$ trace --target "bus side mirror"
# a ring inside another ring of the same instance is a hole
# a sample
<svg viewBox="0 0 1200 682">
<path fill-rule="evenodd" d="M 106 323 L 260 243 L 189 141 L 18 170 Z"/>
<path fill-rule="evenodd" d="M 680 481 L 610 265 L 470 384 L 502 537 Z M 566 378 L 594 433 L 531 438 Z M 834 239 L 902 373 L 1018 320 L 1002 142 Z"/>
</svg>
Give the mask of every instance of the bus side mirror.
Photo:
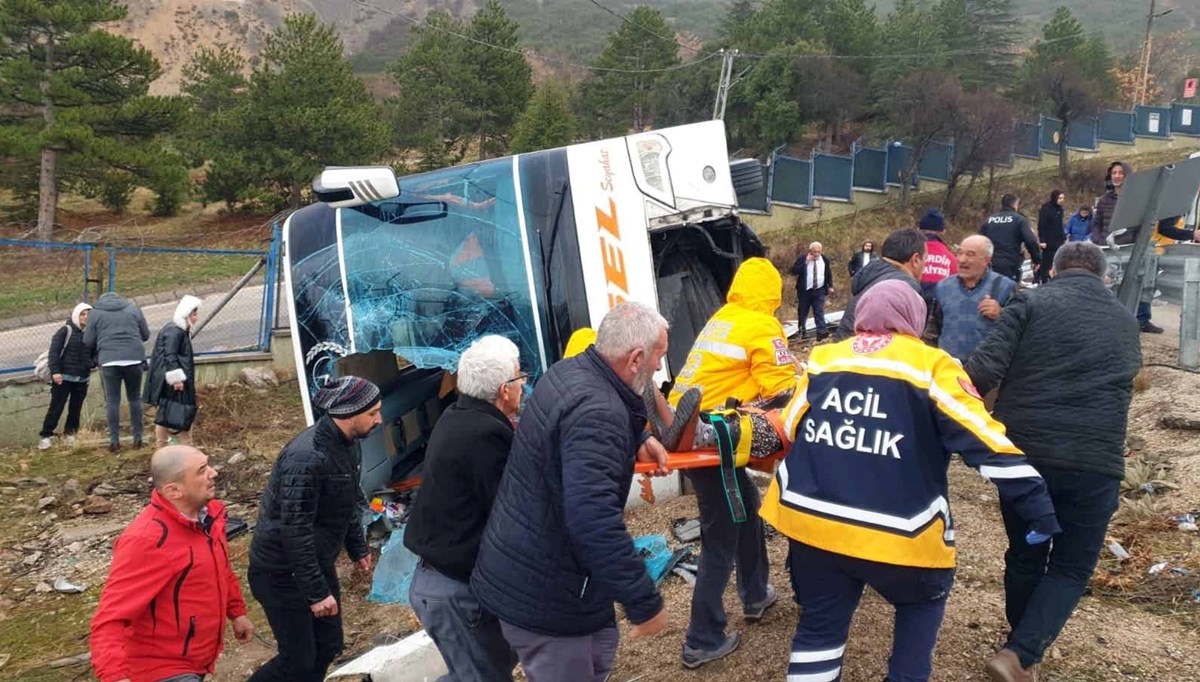
<svg viewBox="0 0 1200 682">
<path fill-rule="evenodd" d="M 345 208 L 358 206 L 368 203 L 394 198 L 400 195 L 400 190 L 394 170 L 387 166 L 372 166 L 368 167 L 328 167 L 312 182 L 312 188 L 318 200 L 335 208 Z"/>
</svg>

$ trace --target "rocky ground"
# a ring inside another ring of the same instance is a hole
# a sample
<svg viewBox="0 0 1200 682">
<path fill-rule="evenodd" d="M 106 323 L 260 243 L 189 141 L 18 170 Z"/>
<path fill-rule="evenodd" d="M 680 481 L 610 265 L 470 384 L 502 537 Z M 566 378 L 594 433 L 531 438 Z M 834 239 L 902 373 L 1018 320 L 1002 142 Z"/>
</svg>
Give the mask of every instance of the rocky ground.
<svg viewBox="0 0 1200 682">
<path fill-rule="evenodd" d="M 1196 417 L 1195 396 L 1200 395 L 1200 376 L 1175 369 L 1178 337 L 1142 337 L 1148 366 L 1139 380 L 1130 419 L 1130 486 L 1110 534 L 1131 556 L 1123 561 L 1106 550 L 1090 592 L 1048 657 L 1044 679 L 1056 682 L 1126 681 L 1193 682 L 1200 678 L 1200 652 L 1195 645 L 1200 623 L 1200 533 L 1180 529 L 1173 517 L 1200 513 L 1200 441 L 1197 432 L 1163 427 L 1164 416 Z M 52 681 L 92 679 L 85 663 L 88 625 L 108 568 L 112 541 L 147 499 L 147 450 L 108 454 L 99 433 L 79 447 L 42 452 L 26 449 L 0 452 L 0 635 L 0 680 Z M 983 680 L 982 665 L 1004 638 L 1002 560 L 1005 541 L 993 488 L 957 462 L 951 472 L 951 493 L 959 536 L 959 571 L 935 658 L 935 682 Z M 203 391 L 197 441 L 220 467 L 219 489 L 234 515 L 253 521 L 257 498 L 276 452 L 303 424 L 295 385 L 285 378 L 282 385 L 256 388 L 243 384 Z M 622 642 L 613 679 L 618 682 L 678 679 L 737 681 L 782 678 L 797 613 L 783 565 L 787 543 L 773 534 L 769 542 L 773 583 L 785 598 L 759 626 L 744 626 L 735 614 L 730 625 L 745 632 L 742 648 L 727 660 L 687 674 L 677 665 L 690 603 L 689 587 L 677 577 L 668 577 L 662 587 L 672 623 L 665 633 L 648 640 Z M 348 657 L 417 628 L 410 609 L 365 602 L 370 582 L 345 565 L 343 569 Z M 876 682 L 885 675 L 893 611 L 881 599 L 869 593 L 855 620 L 845 660 L 844 680 Z M 232 641 L 218 667 L 217 681 L 241 680 L 271 653 L 271 635 L 255 604 L 250 615 L 263 627 L 259 641 L 243 646 Z M 629 513 L 633 534 L 670 534 L 672 519 L 696 516 L 694 499 L 686 496 Z M 232 541 L 236 567 L 244 572 L 248 537 Z M 84 591 L 64 594 L 54 587 L 60 577 Z M 730 614 L 741 613 L 732 590 L 726 595 Z"/>
</svg>

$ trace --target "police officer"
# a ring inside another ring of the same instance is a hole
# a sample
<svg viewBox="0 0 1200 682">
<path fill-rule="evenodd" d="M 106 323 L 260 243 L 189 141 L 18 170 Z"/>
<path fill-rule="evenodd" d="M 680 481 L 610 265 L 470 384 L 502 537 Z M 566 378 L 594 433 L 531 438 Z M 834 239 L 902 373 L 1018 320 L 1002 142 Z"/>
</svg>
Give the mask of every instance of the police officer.
<svg viewBox="0 0 1200 682">
<path fill-rule="evenodd" d="M 988 237 L 994 245 L 993 270 L 1019 283 L 1023 258 L 1021 253 L 1022 245 L 1026 249 L 1036 272 L 1041 262 L 1040 245 L 1027 218 L 1019 212 L 1020 200 L 1015 194 L 1005 194 L 1002 198 L 1002 210 L 988 217 L 979 230 L 979 234 Z"/>
</svg>

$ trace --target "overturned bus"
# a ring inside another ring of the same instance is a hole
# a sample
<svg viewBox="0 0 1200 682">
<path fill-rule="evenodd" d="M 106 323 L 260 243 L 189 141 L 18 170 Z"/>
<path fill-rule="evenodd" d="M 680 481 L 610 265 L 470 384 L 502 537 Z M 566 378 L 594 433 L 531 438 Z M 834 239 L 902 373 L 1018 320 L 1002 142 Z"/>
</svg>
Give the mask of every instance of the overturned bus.
<svg viewBox="0 0 1200 682">
<path fill-rule="evenodd" d="M 714 121 L 486 161 L 397 179 L 389 168 L 328 168 L 313 184 L 320 202 L 293 213 L 284 224 L 284 269 L 293 345 L 304 408 L 309 424 L 316 418 L 310 398 L 325 377 L 353 374 L 371 379 L 383 389 L 383 426 L 362 443 L 363 489 L 368 494 L 417 480 L 426 442 L 442 410 L 455 399 L 452 378 L 461 351 L 483 334 L 502 334 L 516 343 L 531 382 L 558 359 L 572 331 L 596 324 L 612 306 L 629 299 L 657 307 L 671 323 L 669 356 L 659 382 L 669 382 L 708 317 L 718 308 L 741 260 L 763 254 L 762 244 L 738 216 L 738 196 L 761 190 L 761 168 L 756 160 L 728 161 L 723 122 Z"/>
</svg>

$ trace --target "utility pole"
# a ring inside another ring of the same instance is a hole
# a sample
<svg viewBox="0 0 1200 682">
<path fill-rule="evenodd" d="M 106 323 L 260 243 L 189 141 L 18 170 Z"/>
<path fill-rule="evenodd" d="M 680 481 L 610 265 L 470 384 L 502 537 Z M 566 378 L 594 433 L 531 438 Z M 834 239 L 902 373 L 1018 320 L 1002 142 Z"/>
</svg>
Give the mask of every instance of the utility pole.
<svg viewBox="0 0 1200 682">
<path fill-rule="evenodd" d="M 733 57 L 737 50 L 727 50 L 723 48 L 720 51 L 722 58 L 722 65 L 713 112 L 713 120 L 723 120 L 728 98 L 728 95 L 731 85 Z"/>
<path fill-rule="evenodd" d="M 1173 8 L 1165 10 L 1160 13 L 1155 13 L 1156 0 L 1150 0 L 1150 8 L 1147 17 L 1147 28 L 1143 46 L 1142 63 L 1142 71 L 1136 103 L 1144 105 L 1148 92 L 1148 82 L 1152 44 L 1152 29 L 1154 20 L 1172 12 Z"/>
</svg>

